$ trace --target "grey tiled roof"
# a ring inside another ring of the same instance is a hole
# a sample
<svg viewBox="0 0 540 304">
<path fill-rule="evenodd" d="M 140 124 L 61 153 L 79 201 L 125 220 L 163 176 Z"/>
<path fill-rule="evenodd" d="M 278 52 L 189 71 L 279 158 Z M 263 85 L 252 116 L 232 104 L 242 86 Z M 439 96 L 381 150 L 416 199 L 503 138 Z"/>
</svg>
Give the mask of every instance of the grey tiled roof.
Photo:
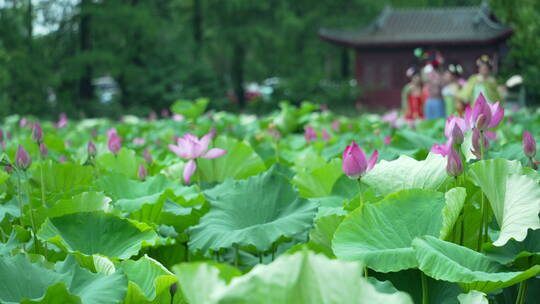
<svg viewBox="0 0 540 304">
<path fill-rule="evenodd" d="M 412 45 L 425 44 L 459 44 L 488 42 L 509 37 L 512 31 L 509 27 L 501 23 L 493 14 L 487 5 L 473 7 L 437 8 L 395 9 L 387 6 L 375 21 L 365 28 L 357 31 L 349 31 L 326 29 L 321 29 L 320 34 L 321 38 L 335 43 L 355 46 L 389 44 L 408 44 Z"/>
</svg>

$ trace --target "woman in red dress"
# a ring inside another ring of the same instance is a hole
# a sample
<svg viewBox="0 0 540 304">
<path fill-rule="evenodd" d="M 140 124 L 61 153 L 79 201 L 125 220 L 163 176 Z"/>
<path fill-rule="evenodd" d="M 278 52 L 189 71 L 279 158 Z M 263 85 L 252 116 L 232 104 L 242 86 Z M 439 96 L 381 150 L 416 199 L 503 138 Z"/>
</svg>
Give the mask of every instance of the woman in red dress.
<svg viewBox="0 0 540 304">
<path fill-rule="evenodd" d="M 422 89 L 422 83 L 420 75 L 417 69 L 408 69 L 407 74 L 411 80 L 408 85 L 407 98 L 407 107 L 405 117 L 407 120 L 411 120 L 424 119 L 424 115 L 423 111 L 424 105 L 424 95 Z"/>
</svg>

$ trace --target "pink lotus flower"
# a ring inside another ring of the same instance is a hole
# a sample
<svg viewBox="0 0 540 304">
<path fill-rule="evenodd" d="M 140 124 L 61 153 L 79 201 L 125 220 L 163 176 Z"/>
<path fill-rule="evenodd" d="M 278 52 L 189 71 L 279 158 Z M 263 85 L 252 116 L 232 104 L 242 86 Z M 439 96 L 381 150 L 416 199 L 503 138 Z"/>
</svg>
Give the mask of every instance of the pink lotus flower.
<svg viewBox="0 0 540 304">
<path fill-rule="evenodd" d="M 342 168 L 344 172 L 349 178 L 353 179 L 357 179 L 361 177 L 366 171 L 370 170 L 374 167 L 377 160 L 378 155 L 378 151 L 376 149 L 368 161 L 364 152 L 357 144 L 354 140 L 351 144 L 347 146 L 343 153 L 343 161 Z"/>
<path fill-rule="evenodd" d="M 472 110 L 470 107 L 466 108 L 465 113 L 465 120 L 468 124 L 468 128 L 472 128 L 475 127 L 482 131 L 488 129 L 497 127 L 502 120 L 504 116 L 504 109 L 501 107 L 499 102 L 492 104 L 486 101 L 485 97 L 481 93 L 477 99 Z"/>
<path fill-rule="evenodd" d="M 397 110 L 393 110 L 383 115 L 381 119 L 385 122 L 389 124 L 391 128 L 397 128 L 397 121 L 399 117 L 398 111 Z"/>
<path fill-rule="evenodd" d="M 442 155 L 443 156 L 447 156 L 450 151 L 452 148 L 453 142 L 452 144 L 452 139 L 449 139 L 446 143 L 442 144 L 434 144 L 431 149 L 430 152 L 436 154 Z"/>
<path fill-rule="evenodd" d="M 44 143 L 42 141 L 39 145 L 39 149 L 41 158 L 45 158 L 48 154 L 48 149 Z"/>
<path fill-rule="evenodd" d="M 144 165 L 145 164 L 140 164 L 138 168 L 138 178 L 143 181 L 146 179 L 147 175 L 147 171 Z"/>
<path fill-rule="evenodd" d="M 35 122 L 33 125 L 32 132 L 32 138 L 35 142 L 39 144 L 42 141 L 43 137 L 43 131 L 39 122 Z"/>
<path fill-rule="evenodd" d="M 330 140 L 330 136 L 328 132 L 327 131 L 323 129 L 321 132 L 321 136 L 324 141 L 328 141 Z"/>
<path fill-rule="evenodd" d="M 145 144 L 145 139 L 143 138 L 136 137 L 138 138 L 134 138 L 132 144 L 133 142 L 133 145 L 137 146 L 141 146 Z"/>
<path fill-rule="evenodd" d="M 29 124 L 28 119 L 23 117 L 20 121 L 19 126 L 21 127 L 19 128 L 23 128 L 25 127 Z"/>
<path fill-rule="evenodd" d="M 106 131 L 106 133 L 107 137 L 111 137 L 114 133 L 114 135 L 118 135 L 117 132 L 118 131 L 114 128 L 112 128 Z"/>
<path fill-rule="evenodd" d="M 121 147 L 121 138 L 115 133 L 117 132 L 111 132 L 111 134 L 108 139 L 108 147 L 111 152 L 116 155 L 120 151 Z"/>
<path fill-rule="evenodd" d="M 55 128 L 59 128 L 58 129 L 66 127 L 68 122 L 67 117 L 67 116 L 63 111 L 59 116 L 59 120 L 58 122 L 54 124 Z"/>
<path fill-rule="evenodd" d="M 448 175 L 451 176 L 458 176 L 462 174 L 463 172 L 463 164 L 461 158 L 458 154 L 457 151 L 452 148 L 450 148 L 447 159 L 447 165 L 446 170 Z"/>
<path fill-rule="evenodd" d="M 97 151 L 96 147 L 92 141 L 89 141 L 87 145 L 87 149 L 88 157 L 91 158 L 95 157 L 97 155 Z"/>
<path fill-rule="evenodd" d="M 522 141 L 522 145 L 524 153 L 528 158 L 534 158 L 536 154 L 536 142 L 534 138 L 531 134 L 531 133 L 526 130 L 523 134 Z"/>
<path fill-rule="evenodd" d="M 223 149 L 217 148 L 208 149 L 209 143 L 212 137 L 210 133 L 206 134 L 200 139 L 193 135 L 188 133 L 177 140 L 177 145 L 169 144 L 168 148 L 181 158 L 189 160 L 184 167 L 183 178 L 185 183 L 188 184 L 196 169 L 196 164 L 195 159 L 199 158 L 212 159 L 225 155 L 227 151 Z"/>
<path fill-rule="evenodd" d="M 306 141 L 308 143 L 313 141 L 317 139 L 317 134 L 314 129 L 310 126 L 306 126 L 305 129 L 304 137 Z"/>
<path fill-rule="evenodd" d="M 185 119 L 183 115 L 179 114 L 173 114 L 172 119 L 175 121 L 179 121 L 179 122 L 184 120 Z"/>
<path fill-rule="evenodd" d="M 151 164 L 152 162 L 152 157 L 150 153 L 149 152 L 148 148 L 145 148 L 143 153 L 143 157 L 145 160 L 147 164 Z"/>
<path fill-rule="evenodd" d="M 384 145 L 390 145 L 392 141 L 392 137 L 391 136 L 387 136 L 385 137 L 384 138 Z"/>
<path fill-rule="evenodd" d="M 21 170 L 26 170 L 31 166 L 32 162 L 31 158 L 27 151 L 25 150 L 23 146 L 19 145 L 15 156 L 15 163 L 17 168 Z"/>
</svg>

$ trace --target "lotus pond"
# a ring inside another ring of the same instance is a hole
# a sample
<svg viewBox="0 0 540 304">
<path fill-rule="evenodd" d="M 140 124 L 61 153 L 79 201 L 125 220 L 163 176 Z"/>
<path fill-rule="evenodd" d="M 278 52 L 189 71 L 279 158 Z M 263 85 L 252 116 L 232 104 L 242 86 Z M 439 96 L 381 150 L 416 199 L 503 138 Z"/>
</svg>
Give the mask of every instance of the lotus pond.
<svg viewBox="0 0 540 304">
<path fill-rule="evenodd" d="M 119 123 L 104 119 L 69 120 L 65 115 L 57 122 L 45 122 L 29 117 L 9 116 L 1 124 L 2 166 L 0 173 L 0 303 L 10 303 L 370 303 L 537 303 L 540 298 L 540 175 L 535 157 L 540 125 L 540 110 L 502 109 L 480 100 L 465 118 L 409 123 L 401 121 L 394 112 L 383 116 L 372 114 L 344 117 L 307 102 L 298 107 L 283 102 L 275 113 L 260 117 L 219 112 L 205 112 L 206 100 L 177 103 L 171 108 L 175 116 L 140 118 L 125 115 Z"/>
</svg>

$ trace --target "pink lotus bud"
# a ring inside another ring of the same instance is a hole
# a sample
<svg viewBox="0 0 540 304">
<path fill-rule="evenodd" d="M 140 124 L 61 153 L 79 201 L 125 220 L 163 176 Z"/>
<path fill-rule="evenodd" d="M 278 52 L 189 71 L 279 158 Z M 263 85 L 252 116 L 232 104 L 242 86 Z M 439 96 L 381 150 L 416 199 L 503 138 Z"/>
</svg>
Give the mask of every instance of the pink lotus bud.
<svg viewBox="0 0 540 304">
<path fill-rule="evenodd" d="M 386 136 L 384 139 L 384 145 L 390 145 L 392 141 L 392 137 L 390 136 Z"/>
<path fill-rule="evenodd" d="M 149 148 L 145 148 L 143 154 L 145 156 L 143 156 L 147 164 L 151 164 L 152 162 L 152 157 L 148 149 Z"/>
<path fill-rule="evenodd" d="M 460 145 L 462 144 L 464 140 L 464 136 L 461 129 L 456 125 L 455 125 L 453 129 L 451 134 L 452 142 L 458 145 Z"/>
<path fill-rule="evenodd" d="M 41 158 L 45 158 L 48 154 L 48 149 L 44 143 L 42 141 L 39 146 L 39 150 L 40 152 Z"/>
<path fill-rule="evenodd" d="M 66 113 L 62 112 L 59 116 L 59 120 L 55 125 L 56 128 L 63 128 L 67 126 L 68 120 Z"/>
<path fill-rule="evenodd" d="M 121 139 L 116 133 L 112 133 L 108 140 L 108 147 L 111 152 L 116 155 L 120 150 L 121 148 Z"/>
<path fill-rule="evenodd" d="M 22 128 L 26 127 L 28 124 L 28 119 L 23 117 L 20 121 L 19 126 Z"/>
<path fill-rule="evenodd" d="M 477 99 L 472 110 L 468 113 L 466 113 L 467 118 L 469 119 L 469 123 L 471 127 L 475 127 L 480 130 L 484 130 L 488 128 L 491 128 L 493 124 L 491 122 L 493 114 L 492 113 L 492 107 L 488 103 L 482 94 L 480 94 Z M 499 110 L 497 113 L 497 118 L 499 121 L 494 122 L 498 124 L 502 118 L 502 115 L 499 120 L 501 113 Z M 497 105 L 493 105 L 498 109 L 498 102 Z"/>
<path fill-rule="evenodd" d="M 447 165 L 446 170 L 448 175 L 451 176 L 458 176 L 462 174 L 463 172 L 463 166 L 462 161 L 460 157 L 456 151 L 452 148 L 451 148 L 448 154 L 447 159 Z"/>
<path fill-rule="evenodd" d="M 534 138 L 531 134 L 531 133 L 526 130 L 523 134 L 522 141 L 522 145 L 524 153 L 527 157 L 531 158 L 535 157 L 536 153 L 536 142 Z"/>
<path fill-rule="evenodd" d="M 24 148 L 23 146 L 19 145 L 16 154 L 15 159 L 16 157 L 16 164 L 17 168 L 22 170 L 26 170 L 31 166 L 32 162 L 32 161 L 28 153 Z"/>
<path fill-rule="evenodd" d="M 87 145 L 87 149 L 88 157 L 91 158 L 95 157 L 97 154 L 97 150 L 95 144 L 91 141 L 89 141 Z"/>
<path fill-rule="evenodd" d="M 139 168 L 138 169 L 138 175 L 139 179 L 144 181 L 145 180 L 147 175 L 147 171 L 144 165 L 145 164 L 140 164 Z"/>
<path fill-rule="evenodd" d="M 308 143 L 313 141 L 317 139 L 317 135 L 314 129 L 310 126 L 306 126 L 305 128 L 305 132 L 304 137 L 306 141 Z"/>
<path fill-rule="evenodd" d="M 43 137 L 43 131 L 41 126 L 39 122 L 35 122 L 33 125 L 32 132 L 32 138 L 36 143 L 40 143 L 42 141 Z"/>
<path fill-rule="evenodd" d="M 329 141 L 330 137 L 329 133 L 325 130 L 323 129 L 321 132 L 321 136 L 324 141 Z"/>
<path fill-rule="evenodd" d="M 66 161 L 66 157 L 64 155 L 60 155 L 59 159 L 57 160 L 61 163 L 65 163 Z"/>
<path fill-rule="evenodd" d="M 340 129 L 340 122 L 338 120 L 334 120 L 331 125 L 332 129 L 336 132 L 338 132 Z"/>
<path fill-rule="evenodd" d="M 487 136 L 482 135 L 480 131 L 477 128 L 473 129 L 472 142 L 473 149 L 471 150 L 473 154 L 477 156 L 477 158 L 481 158 L 481 152 L 480 141 L 482 141 L 483 145 L 482 150 L 483 148 L 484 153 L 486 152 L 489 147 L 489 143 L 486 137 Z"/>
<path fill-rule="evenodd" d="M 364 152 L 354 141 L 349 145 L 347 146 L 343 153 L 343 159 L 342 168 L 344 172 L 349 178 L 353 179 L 357 179 L 361 177 L 365 172 L 369 170 L 374 166 L 378 156 L 378 151 L 375 151 L 368 161 Z"/>
<path fill-rule="evenodd" d="M 95 128 L 94 127 L 91 131 L 91 134 L 92 138 L 96 139 L 98 135 L 97 129 Z"/>
</svg>

